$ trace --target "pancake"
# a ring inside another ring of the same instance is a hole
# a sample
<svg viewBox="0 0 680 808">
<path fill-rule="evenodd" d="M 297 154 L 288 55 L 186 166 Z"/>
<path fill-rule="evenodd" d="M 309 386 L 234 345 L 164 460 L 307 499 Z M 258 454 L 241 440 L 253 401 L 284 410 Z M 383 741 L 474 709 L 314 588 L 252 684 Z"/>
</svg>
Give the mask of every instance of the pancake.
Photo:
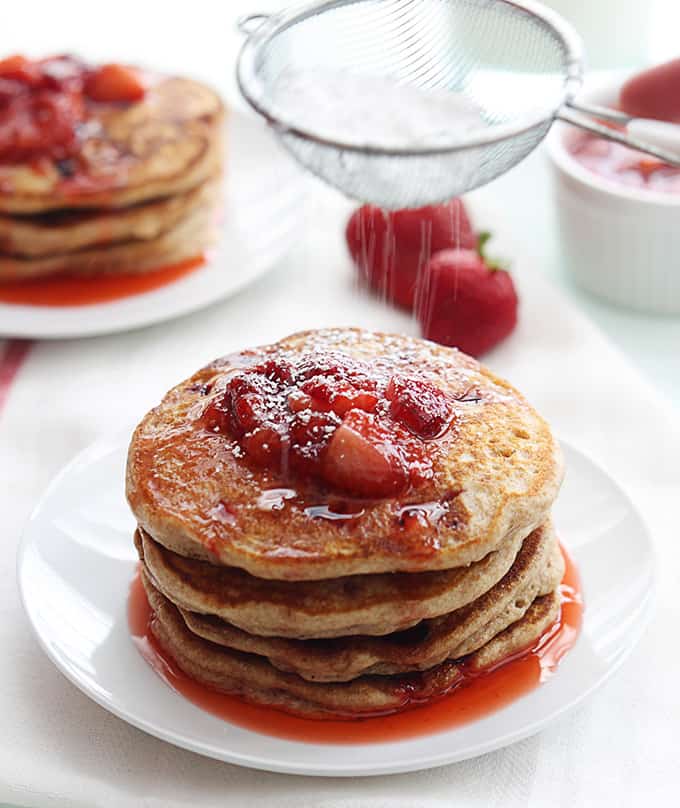
<svg viewBox="0 0 680 808">
<path fill-rule="evenodd" d="M 351 329 L 330 329 L 298 333 L 278 343 L 217 360 L 171 390 L 137 427 L 129 449 L 126 487 L 129 504 L 141 527 L 159 543 L 181 555 L 241 568 L 257 577 L 287 580 L 318 580 L 358 574 L 443 570 L 475 563 L 504 543 L 524 538 L 546 521 L 563 475 L 561 452 L 546 423 L 516 390 L 461 352 L 418 339 Z M 328 352 L 349 356 L 397 376 L 416 376 L 449 395 L 454 425 L 438 439 L 422 443 L 434 473 L 427 482 L 403 495 L 363 501 L 358 515 L 336 520 L 315 517 L 309 506 L 326 501 L 333 492 L 307 488 L 301 480 L 289 480 L 282 469 L 253 469 L 245 462 L 240 444 L 228 435 L 206 429 L 204 412 L 220 395 L 231 373 L 265 359 L 285 359 L 293 364 L 303 357 L 317 357 Z M 292 485 L 294 494 L 275 511 L 261 508 L 263 493 Z M 417 531 L 405 530 L 402 513 L 419 509 L 438 513 Z"/>
<path fill-rule="evenodd" d="M 459 609 L 477 598 L 494 586 L 510 569 L 521 545 L 519 538 L 509 541 L 473 565 L 441 571 L 418 573 L 393 573 L 350 576 L 334 579 L 295 582 L 259 579 L 240 569 L 182 557 L 157 544 L 141 528 L 134 536 L 140 555 L 157 588 L 176 605 L 194 613 L 213 615 L 254 635 L 300 638 L 321 638 L 360 634 L 375 635 L 386 634 L 412 626 L 425 618 L 430 618 Z M 538 529 L 532 535 L 552 537 L 551 529 L 546 526 Z"/>
<path fill-rule="evenodd" d="M 22 258 L 0 255 L 0 281 L 18 281 L 63 274 L 84 276 L 112 274 L 135 274 L 154 270 L 200 256 L 213 242 L 216 234 L 215 225 L 215 212 L 212 204 L 202 204 L 191 211 L 171 228 L 156 237 L 143 240 L 130 240 L 108 245 L 94 246 L 73 252 L 34 258 Z"/>
<path fill-rule="evenodd" d="M 535 600 L 522 619 L 510 626 L 487 645 L 462 661 L 446 661 L 424 672 L 400 676 L 362 676 L 350 682 L 334 683 L 309 682 L 292 673 L 281 672 L 261 657 L 228 649 L 197 637 L 189 631 L 176 607 L 168 600 L 143 575 L 143 581 L 153 613 L 152 630 L 158 642 L 184 672 L 200 683 L 219 691 L 239 696 L 248 701 L 277 708 L 307 718 L 355 718 L 400 710 L 444 695 L 462 678 L 464 666 L 479 671 L 482 659 L 485 667 L 491 667 L 512 654 L 532 645 L 559 614 L 559 594 L 555 592 Z"/>
<path fill-rule="evenodd" d="M 549 594 L 536 598 L 522 618 L 495 636 L 477 651 L 466 658 L 469 671 L 478 673 L 493 667 L 500 662 L 525 649 L 531 647 L 558 618 L 560 612 L 561 598 L 560 591 L 556 590 Z"/>
<path fill-rule="evenodd" d="M 220 173 L 223 153 L 222 133 L 223 107 L 218 95 L 203 84 L 183 78 L 152 75 L 143 100 L 130 104 L 86 102 L 88 115 L 86 131 L 77 156 L 84 169 L 75 176 L 64 176 L 57 162 L 43 160 L 38 167 L 32 163 L 0 164 L 0 211 L 12 213 L 36 213 L 65 208 L 117 208 L 188 191 Z"/>
<path fill-rule="evenodd" d="M 409 630 L 380 637 L 344 637 L 333 640 L 298 640 L 258 637 L 244 632 L 217 618 L 179 609 L 190 632 L 212 642 L 237 650 L 266 657 L 277 669 L 293 672 L 310 681 L 348 681 L 366 673 L 388 675 L 429 669 L 447 659 L 456 659 L 478 650 L 506 628 L 523 617 L 536 597 L 549 594 L 560 584 L 564 571 L 564 563 L 555 537 L 541 537 L 534 533 L 525 542 L 512 568 L 498 583 L 482 596 L 461 609 L 434 619 L 422 621 Z"/>
<path fill-rule="evenodd" d="M 192 212 L 205 205 L 216 203 L 221 189 L 221 180 L 209 180 L 186 192 L 121 209 L 103 210 L 76 210 L 58 211 L 32 216 L 0 216 L 0 254 L 21 258 L 36 258 L 51 257 L 87 248 L 130 241 L 155 239 L 175 226 Z"/>
</svg>

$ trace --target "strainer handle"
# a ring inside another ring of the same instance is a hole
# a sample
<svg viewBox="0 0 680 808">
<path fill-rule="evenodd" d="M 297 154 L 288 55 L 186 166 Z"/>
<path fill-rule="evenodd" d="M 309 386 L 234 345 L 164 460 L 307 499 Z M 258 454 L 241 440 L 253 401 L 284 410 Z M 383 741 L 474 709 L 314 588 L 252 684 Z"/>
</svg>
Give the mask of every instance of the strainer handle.
<svg viewBox="0 0 680 808">
<path fill-rule="evenodd" d="M 270 18 L 270 15 L 259 13 L 251 13 L 253 14 L 244 15 L 239 17 L 236 24 L 239 31 L 243 34 L 249 36 L 253 34 L 256 30 Z"/>
<path fill-rule="evenodd" d="M 653 139 L 662 144 L 674 142 L 666 133 L 659 132 L 659 122 L 648 121 L 637 119 L 618 111 L 604 108 L 578 105 L 572 102 L 558 112 L 556 117 L 560 120 L 589 132 L 607 140 L 619 143 L 649 155 L 674 167 L 680 167 L 680 150 L 672 151 L 648 141 Z M 593 115 L 600 119 L 630 127 L 631 132 L 614 129 L 587 117 L 587 115 Z M 664 125 L 678 130 L 677 142 L 680 146 L 680 128 L 670 124 Z M 647 136 L 649 140 L 634 136 L 636 131 Z"/>
</svg>

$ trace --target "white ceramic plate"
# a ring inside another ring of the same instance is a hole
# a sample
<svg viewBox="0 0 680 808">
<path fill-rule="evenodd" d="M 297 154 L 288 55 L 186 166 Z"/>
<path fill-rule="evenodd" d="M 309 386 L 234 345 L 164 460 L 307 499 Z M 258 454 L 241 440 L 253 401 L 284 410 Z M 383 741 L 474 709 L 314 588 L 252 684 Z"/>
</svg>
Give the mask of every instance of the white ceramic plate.
<svg viewBox="0 0 680 808">
<path fill-rule="evenodd" d="M 610 477 L 575 449 L 565 446 L 568 474 L 554 513 L 559 533 L 580 567 L 586 605 L 582 634 L 551 680 L 509 706 L 477 722 L 437 734 L 397 742 L 338 746 L 297 742 L 266 736 L 231 724 L 206 713 L 166 686 L 143 659 L 130 638 L 126 613 L 128 588 L 137 564 L 132 541 L 134 522 L 122 494 L 127 437 L 99 441 L 72 461 L 53 481 L 29 521 L 18 558 L 19 585 L 26 612 L 42 647 L 58 668 L 80 689 L 111 712 L 155 736 L 198 753 L 240 765 L 272 771 L 312 775 L 353 776 L 412 771 L 466 759 L 501 747 L 533 734 L 583 699 L 619 666 L 637 642 L 649 617 L 652 597 L 653 558 L 649 535 L 630 501 Z"/>
<path fill-rule="evenodd" d="M 276 142 L 270 131 L 258 120 L 239 110 L 231 110 L 227 120 L 227 160 L 225 204 L 218 244 L 210 253 L 205 265 L 184 278 L 156 290 L 110 302 L 70 307 L 48 307 L 0 303 L 0 336 L 50 339 L 92 336 L 123 331 L 153 324 L 192 312 L 233 294 L 260 276 L 282 258 L 294 242 L 301 216 L 304 193 L 304 179 L 302 173 Z"/>
</svg>

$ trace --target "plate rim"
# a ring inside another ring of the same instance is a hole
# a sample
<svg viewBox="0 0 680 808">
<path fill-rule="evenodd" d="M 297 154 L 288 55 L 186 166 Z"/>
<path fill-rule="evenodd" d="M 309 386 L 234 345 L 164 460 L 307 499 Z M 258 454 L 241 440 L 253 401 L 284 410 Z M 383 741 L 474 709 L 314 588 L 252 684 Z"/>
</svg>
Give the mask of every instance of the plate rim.
<svg viewBox="0 0 680 808">
<path fill-rule="evenodd" d="M 374 763 L 358 763 L 342 768 L 301 760 L 295 763 L 216 748 L 210 744 L 198 742 L 183 733 L 156 725 L 119 707 L 73 673 L 40 633 L 32 618 L 24 587 L 25 558 L 33 544 L 30 528 L 53 490 L 90 454 L 106 447 L 110 452 L 123 448 L 130 436 L 127 430 L 103 435 L 82 449 L 56 473 L 47 485 L 25 524 L 16 552 L 16 578 L 20 601 L 32 633 L 41 649 L 59 672 L 81 692 L 111 714 L 146 733 L 172 745 L 212 759 L 251 769 L 275 773 L 319 777 L 366 777 L 423 771 L 474 758 L 503 748 L 532 736 L 584 702 L 622 668 L 646 631 L 654 612 L 657 594 L 657 560 L 652 535 L 646 520 L 623 485 L 587 453 L 566 439 L 558 438 L 560 445 L 585 459 L 613 485 L 639 523 L 649 554 L 648 584 L 643 598 L 637 607 L 634 631 L 627 645 L 597 678 L 585 689 L 529 724 L 453 753 L 445 753 L 379 765 Z M 323 744 L 332 750 L 348 746 L 356 748 L 367 744 Z M 302 750 L 307 743 L 285 738 L 274 738 L 283 743 L 298 744 Z M 382 743 L 395 747 L 414 738 Z M 444 732 L 422 737 L 433 737 Z"/>
</svg>

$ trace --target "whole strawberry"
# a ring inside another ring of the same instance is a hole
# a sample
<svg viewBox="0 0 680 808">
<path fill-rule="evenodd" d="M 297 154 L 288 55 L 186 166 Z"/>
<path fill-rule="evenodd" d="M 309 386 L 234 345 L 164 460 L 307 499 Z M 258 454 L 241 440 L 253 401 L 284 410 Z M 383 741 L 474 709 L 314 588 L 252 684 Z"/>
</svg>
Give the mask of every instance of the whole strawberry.
<svg viewBox="0 0 680 808">
<path fill-rule="evenodd" d="M 409 310 L 413 310 L 418 281 L 430 256 L 438 250 L 457 247 L 472 248 L 476 247 L 477 239 L 462 201 L 455 198 L 447 203 L 415 209 L 388 211 L 367 204 L 355 211 L 346 226 L 346 239 L 351 256 L 363 280 L 377 293 L 389 301 Z"/>
<path fill-rule="evenodd" d="M 424 337 L 442 344 L 456 347 L 473 356 L 480 356 L 507 337 L 514 330 L 517 320 L 518 299 L 511 276 L 507 272 L 485 258 L 483 248 L 490 235 L 481 234 L 478 251 L 467 249 L 449 249 L 434 254 L 425 267 L 418 304 L 417 315 Z"/>
</svg>

